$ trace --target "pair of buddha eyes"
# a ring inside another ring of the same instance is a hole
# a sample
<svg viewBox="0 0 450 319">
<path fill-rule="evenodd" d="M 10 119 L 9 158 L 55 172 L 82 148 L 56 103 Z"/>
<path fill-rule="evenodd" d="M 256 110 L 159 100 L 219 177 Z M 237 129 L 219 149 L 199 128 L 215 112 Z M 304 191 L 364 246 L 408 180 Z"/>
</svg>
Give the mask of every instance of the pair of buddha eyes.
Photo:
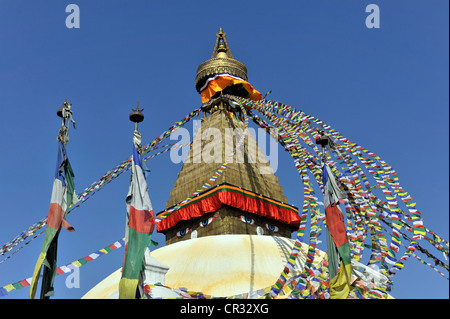
<svg viewBox="0 0 450 319">
<path fill-rule="evenodd" d="M 205 227 L 211 223 L 217 216 L 213 216 L 199 222 L 198 226 L 201 227 Z M 247 216 L 241 215 L 240 214 L 240 219 L 245 223 L 252 225 L 256 224 L 255 223 L 255 219 Z M 191 228 L 187 227 L 176 233 L 176 237 L 180 238 L 184 236 L 191 231 Z M 264 223 L 264 225 L 269 231 L 273 232 L 277 232 L 279 231 L 279 227 L 268 223 Z"/>
<path fill-rule="evenodd" d="M 240 218 L 242 222 L 252 225 L 256 224 L 255 223 L 255 219 L 247 216 L 241 215 Z M 270 231 L 274 232 L 278 232 L 279 231 L 279 227 L 268 223 L 264 223 L 264 226 Z"/>
<path fill-rule="evenodd" d="M 200 227 L 204 227 L 210 224 L 217 216 L 213 216 L 199 222 L 198 226 Z M 180 238 L 184 236 L 191 231 L 191 228 L 187 227 L 181 230 L 176 233 L 176 237 Z"/>
</svg>

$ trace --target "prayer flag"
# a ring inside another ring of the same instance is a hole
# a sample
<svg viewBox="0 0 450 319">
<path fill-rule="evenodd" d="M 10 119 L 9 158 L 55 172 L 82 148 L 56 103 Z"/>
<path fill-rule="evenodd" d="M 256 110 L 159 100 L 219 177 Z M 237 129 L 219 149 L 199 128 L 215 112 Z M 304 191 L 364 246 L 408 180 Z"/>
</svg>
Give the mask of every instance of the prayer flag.
<svg viewBox="0 0 450 319">
<path fill-rule="evenodd" d="M 145 249 L 151 245 L 151 237 L 155 224 L 152 206 L 148 192 L 148 188 L 141 159 L 134 143 L 133 145 L 132 170 L 129 191 L 126 198 L 127 212 L 125 239 L 125 254 L 122 271 L 122 276 L 119 283 L 119 299 L 135 299 L 138 285 L 140 272 L 143 268 L 143 264 Z"/>
<path fill-rule="evenodd" d="M 43 279 L 41 291 L 41 298 L 47 298 L 53 295 L 53 284 L 56 273 L 57 243 L 59 233 L 62 227 L 70 231 L 74 231 L 74 229 L 65 219 L 69 207 L 78 201 L 74 185 L 74 175 L 64 145 L 58 141 L 58 155 L 49 211 L 48 210 L 47 226 L 44 240 L 38 260 L 36 264 L 32 279 L 29 295 L 30 299 L 34 299 L 42 265 L 44 265 Z"/>
<path fill-rule="evenodd" d="M 327 230 L 328 254 L 329 258 L 330 278 L 330 299 L 346 299 L 350 291 L 350 281 L 352 268 L 351 263 L 351 258 L 350 247 L 346 232 L 344 220 L 344 216 L 339 207 L 339 200 L 344 199 L 346 195 L 340 191 L 335 179 L 328 165 L 324 165 L 323 170 L 324 202 Z M 338 264 L 340 264 L 340 268 L 338 272 Z"/>
</svg>

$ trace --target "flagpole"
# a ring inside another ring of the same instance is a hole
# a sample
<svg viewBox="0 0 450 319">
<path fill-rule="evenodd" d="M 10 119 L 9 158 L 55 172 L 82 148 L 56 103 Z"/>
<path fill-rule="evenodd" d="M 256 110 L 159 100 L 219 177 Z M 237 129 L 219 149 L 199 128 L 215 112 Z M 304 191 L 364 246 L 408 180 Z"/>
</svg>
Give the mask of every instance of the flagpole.
<svg viewBox="0 0 450 319">
<path fill-rule="evenodd" d="M 335 277 L 338 271 L 339 259 L 339 255 L 336 246 L 330 233 L 327 224 L 327 239 L 328 261 L 328 265 L 330 280 Z M 316 139 L 316 143 L 322 147 L 322 156 L 321 158 L 323 171 L 326 170 L 326 161 L 327 163 L 326 149 L 329 144 L 329 138 L 324 131 L 319 131 L 319 135 Z M 324 187 L 325 190 L 325 184 Z"/>
<path fill-rule="evenodd" d="M 133 135 L 133 145 L 132 168 L 130 187 L 128 192 L 126 201 L 127 205 L 127 215 L 125 233 L 125 253 L 121 278 L 119 282 L 119 299 L 133 299 L 138 298 L 143 294 L 143 290 L 139 288 L 141 267 L 139 265 L 144 259 L 146 244 L 141 243 L 151 239 L 151 231 L 150 238 L 147 234 L 148 225 L 141 222 L 130 224 L 130 220 L 136 220 L 137 214 L 150 214 L 153 216 L 150 199 L 148 193 L 143 164 L 140 159 L 140 154 L 142 151 L 141 138 L 141 134 L 138 130 L 138 124 L 144 120 L 144 116 L 139 108 L 139 101 L 138 99 L 136 109 L 133 109 L 129 116 L 130 121 L 135 123 Z M 144 189 L 144 193 L 140 192 Z M 136 201 L 137 197 L 140 200 Z"/>
<path fill-rule="evenodd" d="M 351 251 L 344 220 L 344 216 L 339 206 L 339 200 L 346 198 L 345 194 L 341 191 L 332 171 L 327 164 L 326 147 L 335 150 L 339 156 L 339 151 L 331 138 L 321 131 L 315 142 L 322 146 L 323 178 L 325 218 L 327 226 L 327 240 L 328 258 L 329 280 L 329 289 L 330 299 L 346 299 L 351 291 L 350 282 L 352 269 L 351 260 Z"/>
<path fill-rule="evenodd" d="M 67 96 L 60 109 L 57 110 L 57 116 L 61 118 L 62 122 L 57 138 L 65 147 L 69 141 L 69 137 L 68 133 L 69 129 L 69 122 L 72 118 L 71 104 L 67 103 Z M 53 294 L 53 288 L 52 279 L 56 270 L 48 267 L 43 267 L 43 280 L 41 286 L 41 290 L 40 299 L 49 299 Z M 57 247 L 59 234 L 61 229 L 58 229 L 55 236 L 52 241 L 50 245 L 47 254 L 48 258 L 51 256 L 54 261 L 50 265 L 56 265 L 57 255 Z M 65 123 L 67 118 L 67 124 Z M 72 120 L 73 124 L 75 122 Z"/>
<path fill-rule="evenodd" d="M 56 273 L 57 247 L 59 234 L 62 226 L 70 231 L 75 229 L 65 221 L 65 215 L 68 209 L 76 197 L 74 194 L 73 173 L 72 169 L 66 155 L 65 147 L 70 139 L 68 133 L 70 122 L 76 127 L 75 122 L 72 116 L 71 105 L 67 101 L 67 97 L 61 107 L 57 112 L 57 116 L 62 117 L 62 123 L 57 136 L 57 141 L 59 142 L 56 172 L 52 191 L 51 202 L 48 215 L 47 226 L 44 240 L 38 260 L 36 264 L 30 286 L 30 299 L 34 299 L 36 292 L 42 266 L 43 270 L 40 299 L 48 299 L 55 294 L 53 286 Z M 64 214 L 61 217 L 61 210 Z"/>
</svg>

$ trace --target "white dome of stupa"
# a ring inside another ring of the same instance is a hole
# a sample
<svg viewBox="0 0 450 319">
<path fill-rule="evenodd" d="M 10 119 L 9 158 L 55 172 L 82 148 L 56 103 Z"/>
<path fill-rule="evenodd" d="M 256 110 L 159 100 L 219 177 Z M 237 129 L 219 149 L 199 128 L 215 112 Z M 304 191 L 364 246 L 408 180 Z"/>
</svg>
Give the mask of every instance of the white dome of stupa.
<svg viewBox="0 0 450 319">
<path fill-rule="evenodd" d="M 172 288 L 185 288 L 190 291 L 202 292 L 203 294 L 218 297 L 232 296 L 247 293 L 254 296 L 257 291 L 271 286 L 276 282 L 284 268 L 294 245 L 294 240 L 282 237 L 261 235 L 233 235 L 219 235 L 194 238 L 162 247 L 151 252 L 151 256 L 170 268 L 165 277 L 165 286 Z M 119 281 L 121 276 L 121 268 L 120 268 L 91 289 L 83 298 L 88 299 L 96 299 L 117 298 Z M 308 246 L 302 243 L 294 268 L 289 274 L 288 279 L 300 274 L 305 263 Z M 177 297 L 177 293 L 167 288 L 165 292 L 160 289 L 160 293 L 163 298 Z M 313 263 L 319 262 L 325 258 L 325 252 L 319 251 Z"/>
</svg>

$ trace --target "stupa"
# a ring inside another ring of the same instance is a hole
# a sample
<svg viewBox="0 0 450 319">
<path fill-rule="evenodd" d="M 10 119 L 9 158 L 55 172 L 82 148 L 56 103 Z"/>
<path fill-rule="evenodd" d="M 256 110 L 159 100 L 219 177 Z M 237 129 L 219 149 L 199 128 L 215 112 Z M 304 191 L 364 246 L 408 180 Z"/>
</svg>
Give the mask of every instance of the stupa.
<svg viewBox="0 0 450 319">
<path fill-rule="evenodd" d="M 212 57 L 198 66 L 196 78 L 196 88 L 202 97 L 202 102 L 210 101 L 204 112 L 199 131 L 194 137 L 192 146 L 174 184 L 166 209 L 160 216 L 175 206 L 179 209 L 157 223 L 157 231 L 166 235 L 166 245 L 151 252 L 151 256 L 168 267 L 163 283 L 168 287 L 181 288 L 219 297 L 243 294 L 256 298 L 260 296 L 257 292 L 274 284 L 283 270 L 294 244 L 290 234 L 299 227 L 300 219 L 297 208 L 288 204 L 282 188 L 252 135 L 246 133 L 244 142 L 237 148 L 238 141 L 246 129 L 241 112 L 248 112 L 221 98 L 223 93 L 257 100 L 262 98 L 261 94 L 252 87 L 248 81 L 246 65 L 233 58 L 222 28 L 218 31 Z M 83 298 L 116 298 L 121 269 L 119 269 L 86 294 Z M 226 170 L 217 179 L 214 186 L 183 203 L 188 198 L 224 164 L 232 150 L 233 158 L 228 161 Z M 307 252 L 307 245 L 302 245 L 294 270 L 288 275 L 292 277 L 301 274 Z M 326 255 L 319 250 L 315 262 L 320 262 Z"/>
</svg>

